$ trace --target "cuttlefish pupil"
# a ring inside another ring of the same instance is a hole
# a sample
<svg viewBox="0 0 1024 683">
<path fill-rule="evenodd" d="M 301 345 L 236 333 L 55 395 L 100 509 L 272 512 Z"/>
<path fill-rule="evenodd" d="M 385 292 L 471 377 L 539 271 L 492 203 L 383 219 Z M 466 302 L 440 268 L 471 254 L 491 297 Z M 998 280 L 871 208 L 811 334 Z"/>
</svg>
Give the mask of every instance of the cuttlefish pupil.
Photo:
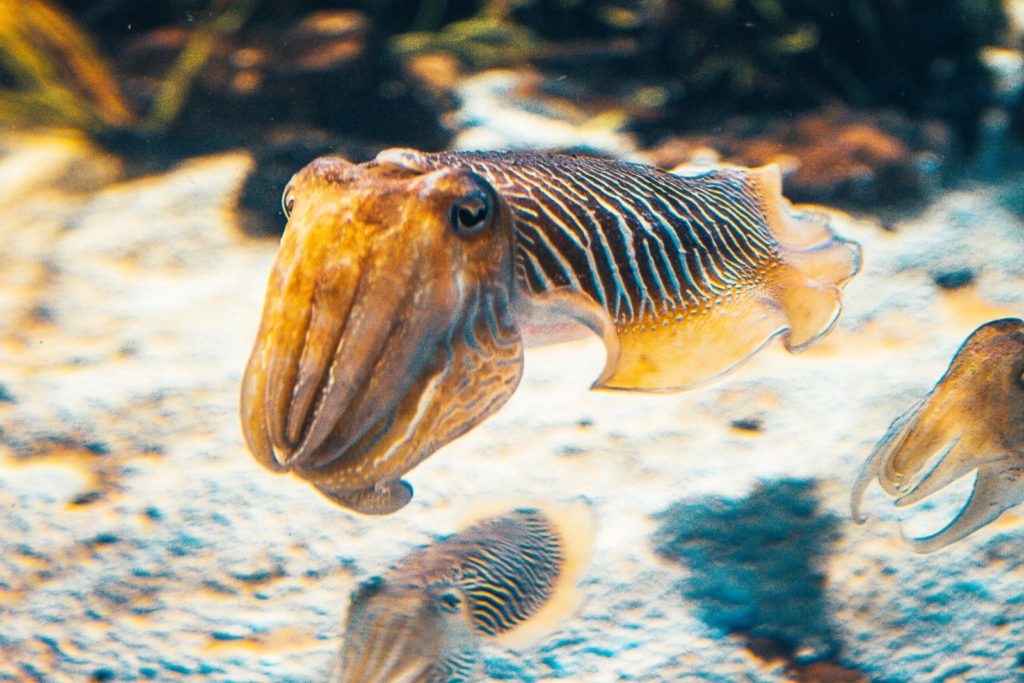
<svg viewBox="0 0 1024 683">
<path fill-rule="evenodd" d="M 407 504 L 413 492 L 401 477 L 426 457 L 497 410 L 514 391 L 521 376 L 524 344 L 565 340 L 593 331 L 605 342 L 609 356 L 596 388 L 638 391 L 676 391 L 721 376 L 779 333 L 789 350 L 804 348 L 832 326 L 840 311 L 840 287 L 858 271 L 859 248 L 833 235 L 825 213 L 794 210 L 782 197 L 778 169 L 725 169 L 671 173 L 641 165 L 579 157 L 522 153 L 422 153 L 411 150 L 388 150 L 359 166 L 331 156 L 314 161 L 291 179 L 281 201 L 289 220 L 269 280 L 261 325 L 242 384 L 242 424 L 250 450 L 269 469 L 295 472 L 340 505 L 365 513 L 389 513 Z"/>
</svg>

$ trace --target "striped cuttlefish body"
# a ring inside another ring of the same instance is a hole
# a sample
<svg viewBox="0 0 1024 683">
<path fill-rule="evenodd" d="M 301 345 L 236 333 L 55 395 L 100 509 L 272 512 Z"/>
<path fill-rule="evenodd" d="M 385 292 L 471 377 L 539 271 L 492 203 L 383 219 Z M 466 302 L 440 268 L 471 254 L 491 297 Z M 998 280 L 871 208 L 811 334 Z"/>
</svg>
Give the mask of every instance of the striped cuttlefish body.
<svg viewBox="0 0 1024 683">
<path fill-rule="evenodd" d="M 866 489 L 876 478 L 885 492 L 896 499 L 896 506 L 913 505 L 975 470 L 977 474 L 969 501 L 948 525 L 932 535 L 907 541 L 918 552 L 934 552 L 987 526 L 1006 510 L 1024 501 L 1024 319 L 1002 319 L 983 324 L 966 339 L 932 392 L 894 421 L 867 461 L 853 490 L 852 503 L 853 517 L 859 522 L 866 520 L 859 509 Z"/>
<path fill-rule="evenodd" d="M 840 311 L 840 288 L 859 268 L 859 247 L 834 235 L 824 211 L 796 210 L 782 197 L 779 170 L 733 168 L 671 173 L 643 165 L 590 158 L 530 153 L 425 153 L 394 148 L 359 166 L 334 157 L 318 158 L 294 176 L 283 197 L 289 220 L 269 281 L 262 321 L 240 391 L 242 426 L 251 452 L 269 469 L 295 472 L 337 503 L 362 513 L 385 514 L 405 506 L 413 491 L 400 477 L 429 455 L 497 410 L 514 391 L 521 376 L 524 344 L 572 338 L 589 329 L 604 341 L 608 358 L 595 388 L 669 392 L 700 384 L 725 373 L 778 334 L 791 351 L 808 345 L 831 328 Z"/>
<path fill-rule="evenodd" d="M 589 508 L 583 503 L 562 506 L 522 507 L 483 520 L 455 535 L 410 553 L 386 574 L 364 583 L 353 593 L 346 620 L 344 641 L 339 658 L 339 683 L 452 683 L 475 680 L 480 669 L 479 646 L 484 639 L 518 648 L 548 633 L 579 605 L 576 582 L 585 564 L 592 532 Z"/>
</svg>

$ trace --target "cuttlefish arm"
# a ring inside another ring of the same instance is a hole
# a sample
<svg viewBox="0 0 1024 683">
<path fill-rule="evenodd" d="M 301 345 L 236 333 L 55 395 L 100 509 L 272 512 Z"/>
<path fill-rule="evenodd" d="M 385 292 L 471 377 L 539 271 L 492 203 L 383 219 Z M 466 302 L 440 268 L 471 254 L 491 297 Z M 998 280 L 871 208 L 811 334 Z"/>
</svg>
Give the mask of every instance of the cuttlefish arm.
<svg viewBox="0 0 1024 683">
<path fill-rule="evenodd" d="M 1024 501 L 1024 320 L 1004 319 L 987 323 L 974 331 L 962 345 L 944 375 L 929 395 L 894 421 L 865 464 L 853 489 L 851 504 L 854 519 L 862 523 L 866 517 L 860 510 L 864 493 L 875 479 L 899 507 L 915 504 L 976 469 L 977 475 L 972 494 L 963 509 L 945 528 L 927 537 L 908 539 L 908 543 L 919 552 L 933 552 L 967 536 L 995 520 L 1002 512 Z"/>
<path fill-rule="evenodd" d="M 294 472 L 340 505 L 368 514 L 387 514 L 407 505 L 413 491 L 400 477 L 424 458 L 495 411 L 515 390 L 522 372 L 522 341 L 514 319 L 511 220 L 508 207 L 484 179 L 469 171 L 449 168 L 426 173 L 396 164 L 378 163 L 356 166 L 337 158 L 320 158 L 294 176 L 284 196 L 289 222 L 270 276 L 261 324 L 241 388 L 241 421 L 247 443 L 258 461 L 272 470 Z"/>
<path fill-rule="evenodd" d="M 479 649 L 483 640 L 520 648 L 549 633 L 579 606 L 580 598 L 576 585 L 587 560 L 593 529 L 590 507 L 581 502 L 564 505 L 530 505 L 487 516 L 456 534 L 410 553 L 382 577 L 369 580 L 353 593 L 346 620 L 344 642 L 339 658 L 339 683 L 394 683 L 401 680 L 440 683 L 476 680 L 481 661 Z"/>
</svg>

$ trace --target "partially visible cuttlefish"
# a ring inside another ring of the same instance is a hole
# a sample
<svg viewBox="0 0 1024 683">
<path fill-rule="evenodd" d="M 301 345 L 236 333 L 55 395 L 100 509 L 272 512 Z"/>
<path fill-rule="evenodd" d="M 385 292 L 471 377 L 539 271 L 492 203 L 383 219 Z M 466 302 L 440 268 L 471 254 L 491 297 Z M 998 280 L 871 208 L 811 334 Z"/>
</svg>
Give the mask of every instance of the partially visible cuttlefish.
<svg viewBox="0 0 1024 683">
<path fill-rule="evenodd" d="M 291 179 L 283 199 L 289 220 L 269 281 L 262 321 L 241 388 L 241 419 L 247 442 L 258 461 L 274 471 L 292 471 L 339 504 L 362 513 L 386 514 L 408 503 L 413 489 L 400 478 L 430 454 L 495 412 L 516 389 L 522 370 L 524 344 L 564 340 L 594 331 L 607 346 L 607 362 L 595 388 L 669 392 L 700 384 L 728 371 L 779 333 L 790 351 L 805 347 L 832 327 L 841 309 L 840 287 L 858 271 L 859 247 L 834 235 L 825 212 L 793 209 L 782 196 L 779 170 L 731 168 L 669 173 L 648 166 L 583 157 L 521 153 L 425 153 L 394 148 L 359 166 L 331 156 L 315 160 Z"/>
<path fill-rule="evenodd" d="M 965 537 L 996 519 L 1003 511 L 1024 501 L 1024 320 L 1004 319 L 983 324 L 968 337 L 931 393 L 894 421 L 867 461 L 854 488 L 851 503 L 855 521 L 866 520 L 859 508 L 865 491 L 876 477 L 885 492 L 896 499 L 897 507 L 916 503 L 976 469 L 978 474 L 968 503 L 945 528 L 930 536 L 907 540 L 919 552 L 933 552 Z"/>
<path fill-rule="evenodd" d="M 590 509 L 584 502 L 570 505 L 519 508 L 483 520 L 457 534 L 411 553 L 382 577 L 371 579 L 354 592 L 349 608 L 341 653 L 339 683 L 450 683 L 474 681 L 480 669 L 479 647 L 482 639 L 490 639 L 511 647 L 520 647 L 550 632 L 580 604 L 576 583 L 586 563 L 592 535 Z"/>
</svg>

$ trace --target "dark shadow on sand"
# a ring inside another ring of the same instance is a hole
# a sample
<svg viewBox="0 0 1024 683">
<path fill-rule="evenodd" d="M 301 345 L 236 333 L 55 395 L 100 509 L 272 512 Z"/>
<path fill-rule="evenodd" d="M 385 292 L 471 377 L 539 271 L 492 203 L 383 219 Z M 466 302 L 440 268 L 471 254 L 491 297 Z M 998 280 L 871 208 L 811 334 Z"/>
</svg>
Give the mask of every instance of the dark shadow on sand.
<svg viewBox="0 0 1024 683">
<path fill-rule="evenodd" d="M 769 658 L 780 656 L 797 664 L 830 659 L 837 654 L 837 641 L 831 627 L 823 588 L 825 580 L 824 561 L 839 536 L 839 518 L 820 509 L 815 482 L 808 480 L 779 480 L 760 483 L 745 499 L 731 500 L 715 496 L 677 502 L 656 516 L 661 525 L 653 538 L 657 553 L 688 568 L 689 574 L 678 583 L 684 597 L 696 603 L 699 617 L 708 625 L 723 632 L 745 634 L 753 651 Z"/>
</svg>

